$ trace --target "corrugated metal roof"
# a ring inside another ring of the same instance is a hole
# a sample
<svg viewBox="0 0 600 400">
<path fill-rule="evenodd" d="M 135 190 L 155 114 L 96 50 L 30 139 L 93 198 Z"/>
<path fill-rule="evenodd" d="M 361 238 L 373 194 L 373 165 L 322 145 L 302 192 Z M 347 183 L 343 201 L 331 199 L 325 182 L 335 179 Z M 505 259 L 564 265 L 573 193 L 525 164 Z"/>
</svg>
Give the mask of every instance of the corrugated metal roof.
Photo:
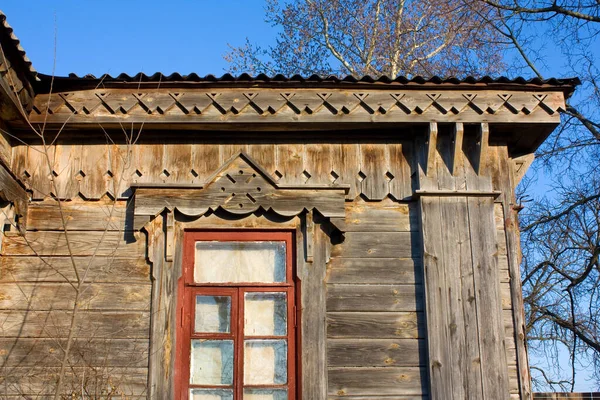
<svg viewBox="0 0 600 400">
<path fill-rule="evenodd" d="M 37 75 L 37 71 L 33 68 L 32 63 L 27 56 L 25 51 L 21 45 L 19 40 L 16 36 L 12 27 L 8 24 L 6 15 L 0 10 L 0 29 L 4 32 L 8 39 L 10 44 L 21 59 L 27 71 L 34 77 Z"/>
<path fill-rule="evenodd" d="M 300 75 L 286 76 L 280 74 L 272 76 L 261 74 L 254 76 L 245 73 L 238 76 L 234 76 L 228 73 L 218 77 L 211 74 L 200 76 L 195 73 L 184 75 L 177 73 L 167 75 L 157 72 L 151 75 L 140 73 L 132 76 L 125 73 L 114 76 L 107 74 L 97 77 L 90 75 L 79 76 L 72 73 L 66 79 L 72 79 L 111 82 L 176 82 L 180 81 L 187 82 L 246 82 L 283 83 L 287 82 L 310 83 L 352 83 L 413 84 L 518 84 L 534 85 L 569 86 L 580 84 L 580 80 L 576 78 L 557 79 L 553 78 L 544 80 L 537 78 L 526 79 L 522 77 L 513 78 L 484 76 L 478 77 L 469 76 L 464 78 L 450 77 L 445 78 L 437 76 L 429 77 L 416 76 L 412 77 L 400 76 L 394 79 L 387 76 L 374 77 L 366 76 L 359 78 L 352 76 L 339 77 L 334 75 L 326 76 L 312 75 L 306 78 Z"/>
</svg>

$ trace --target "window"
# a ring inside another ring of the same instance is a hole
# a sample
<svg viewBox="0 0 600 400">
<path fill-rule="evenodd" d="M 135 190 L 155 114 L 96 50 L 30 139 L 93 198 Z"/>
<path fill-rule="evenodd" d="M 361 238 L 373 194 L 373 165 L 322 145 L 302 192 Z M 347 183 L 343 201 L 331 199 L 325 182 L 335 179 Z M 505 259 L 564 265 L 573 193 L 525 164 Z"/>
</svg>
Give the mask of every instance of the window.
<svg viewBox="0 0 600 400">
<path fill-rule="evenodd" d="M 222 232 L 186 232 L 184 244 L 183 294 L 179 297 L 182 311 L 178 337 L 179 348 L 177 377 L 179 398 L 194 400 L 296 400 L 296 296 L 293 271 L 293 244 L 291 232 Z"/>
</svg>

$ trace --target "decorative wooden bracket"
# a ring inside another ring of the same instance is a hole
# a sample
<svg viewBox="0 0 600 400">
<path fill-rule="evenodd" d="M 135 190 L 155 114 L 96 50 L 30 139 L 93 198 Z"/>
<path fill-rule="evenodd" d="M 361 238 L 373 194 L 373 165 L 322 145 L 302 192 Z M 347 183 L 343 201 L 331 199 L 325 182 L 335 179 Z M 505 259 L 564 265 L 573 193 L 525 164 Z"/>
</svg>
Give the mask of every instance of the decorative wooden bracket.
<svg viewBox="0 0 600 400">
<path fill-rule="evenodd" d="M 256 163 L 243 152 L 231 159 L 211 177 L 206 185 L 194 186 L 139 186 L 135 187 L 134 216 L 156 216 L 166 209 L 172 212 L 177 211 L 189 217 L 201 216 L 209 211 L 223 210 L 231 214 L 244 215 L 253 213 L 260 209 L 288 217 L 295 216 L 305 210 L 316 209 L 325 217 L 344 217 L 344 200 L 348 189 L 346 185 L 323 186 L 307 185 L 299 186 L 279 185 Z"/>
<path fill-rule="evenodd" d="M 189 217 L 199 217 L 210 211 L 214 212 L 221 210 L 231 214 L 240 216 L 249 215 L 260 210 L 272 212 L 283 217 L 293 217 L 307 211 L 307 235 L 313 235 L 312 211 L 316 210 L 333 224 L 345 216 L 345 197 L 348 190 L 346 185 L 324 186 L 299 186 L 279 185 L 255 162 L 247 155 L 242 152 L 232 158 L 212 176 L 204 186 L 139 186 L 135 187 L 134 210 L 134 218 L 153 218 L 164 213 L 165 223 L 164 227 L 165 241 L 165 261 L 172 261 L 174 252 L 175 211 Z M 312 262 L 312 248 L 306 248 L 307 261 Z"/>
</svg>

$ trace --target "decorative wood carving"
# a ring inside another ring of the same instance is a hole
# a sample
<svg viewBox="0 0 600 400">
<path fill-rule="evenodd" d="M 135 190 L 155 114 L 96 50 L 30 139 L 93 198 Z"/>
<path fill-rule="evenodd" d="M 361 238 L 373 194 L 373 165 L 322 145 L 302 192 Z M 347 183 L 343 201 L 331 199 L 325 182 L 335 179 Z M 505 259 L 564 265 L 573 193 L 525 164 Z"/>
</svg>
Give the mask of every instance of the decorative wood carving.
<svg viewBox="0 0 600 400">
<path fill-rule="evenodd" d="M 42 94 L 36 96 L 30 118 L 33 123 L 44 121 L 48 124 L 79 123 L 163 123 L 208 122 L 220 124 L 236 122 L 274 123 L 341 122 L 428 122 L 433 119 L 442 122 L 559 122 L 558 110 L 564 107 L 563 92 L 505 91 L 501 92 L 479 88 L 465 88 L 461 90 L 442 90 L 438 91 L 397 89 L 374 90 L 290 89 L 285 91 L 268 88 L 203 90 L 189 87 L 184 92 L 165 89 L 148 90 L 102 89 L 58 93 L 50 95 Z"/>
<path fill-rule="evenodd" d="M 205 185 L 182 187 L 140 186 L 135 189 L 135 216 L 156 216 L 165 210 L 176 211 L 188 216 L 200 216 L 210 210 L 215 211 L 221 209 L 233 214 L 244 215 L 250 214 L 259 210 L 272 211 L 283 216 L 295 216 L 306 210 L 316 209 L 325 217 L 344 217 L 344 205 L 347 186 L 342 185 L 324 186 L 303 186 L 279 185 L 245 153 L 239 153 L 218 170 Z"/>
</svg>

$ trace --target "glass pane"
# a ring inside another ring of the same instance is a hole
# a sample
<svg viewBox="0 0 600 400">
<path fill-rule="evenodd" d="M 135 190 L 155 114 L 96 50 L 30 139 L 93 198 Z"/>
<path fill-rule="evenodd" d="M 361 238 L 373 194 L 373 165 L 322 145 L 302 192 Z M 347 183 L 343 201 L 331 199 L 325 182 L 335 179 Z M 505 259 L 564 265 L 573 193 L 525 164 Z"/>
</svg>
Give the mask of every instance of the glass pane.
<svg viewBox="0 0 600 400">
<path fill-rule="evenodd" d="M 244 332 L 246 336 L 285 336 L 287 332 L 287 303 L 286 299 L 287 293 L 283 292 L 252 292 L 245 294 L 244 314 L 245 324 Z"/>
<path fill-rule="evenodd" d="M 204 283 L 251 282 L 271 283 L 284 282 L 286 278 L 285 255 L 285 242 L 268 241 L 260 242 L 232 242 L 200 241 L 196 243 L 194 278 L 195 282 Z"/>
<path fill-rule="evenodd" d="M 231 298 L 227 296 L 214 296 L 198 295 L 196 297 L 195 320 L 195 332 L 209 333 L 211 332 L 226 333 L 230 333 L 231 305 Z"/>
<path fill-rule="evenodd" d="M 190 389 L 190 400 L 233 400 L 233 391 L 228 389 Z"/>
<path fill-rule="evenodd" d="M 190 384 L 207 385 L 232 385 L 233 381 L 233 372 L 234 348 L 232 340 L 192 340 L 191 347 L 192 349 L 191 356 Z"/>
<path fill-rule="evenodd" d="M 276 384 L 283 384 L 287 383 L 287 342 L 284 340 L 245 340 L 244 365 L 244 383 L 249 385 Z"/>
<path fill-rule="evenodd" d="M 287 389 L 250 389 L 248 388 L 244 390 L 244 400 L 287 400 Z"/>
</svg>

